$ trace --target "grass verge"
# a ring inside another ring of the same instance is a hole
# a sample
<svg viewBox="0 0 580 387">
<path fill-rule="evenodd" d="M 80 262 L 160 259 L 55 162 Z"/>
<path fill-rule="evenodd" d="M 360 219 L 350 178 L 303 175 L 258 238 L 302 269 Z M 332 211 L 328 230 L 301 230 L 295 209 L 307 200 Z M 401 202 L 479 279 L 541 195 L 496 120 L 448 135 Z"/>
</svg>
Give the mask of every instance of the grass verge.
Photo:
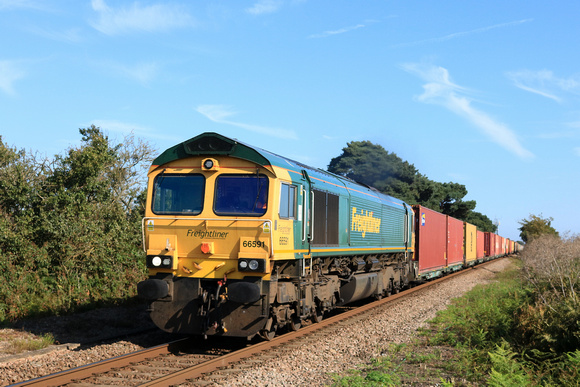
<svg viewBox="0 0 580 387">
<path fill-rule="evenodd" d="M 455 299 L 447 309 L 438 313 L 425 329 L 420 331 L 414 342 L 406 345 L 393 345 L 383 350 L 382 356 L 344 375 L 334 375 L 334 386 L 422 386 L 431 385 L 454 386 L 580 386 L 580 350 L 559 356 L 541 353 L 529 345 L 522 333 L 521 317 L 536 301 L 534 290 L 523 277 L 519 267 L 506 272 L 498 273 L 496 282 L 484 286 L 478 285 L 462 297 Z M 539 367 L 537 359 L 545 355 L 546 361 Z"/>
</svg>

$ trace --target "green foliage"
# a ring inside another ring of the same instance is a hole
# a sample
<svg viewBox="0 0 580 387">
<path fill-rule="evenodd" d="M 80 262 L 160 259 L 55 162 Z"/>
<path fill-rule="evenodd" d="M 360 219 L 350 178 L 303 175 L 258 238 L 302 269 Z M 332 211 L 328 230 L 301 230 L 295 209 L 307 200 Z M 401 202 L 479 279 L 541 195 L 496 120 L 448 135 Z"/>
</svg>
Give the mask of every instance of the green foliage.
<svg viewBox="0 0 580 387">
<path fill-rule="evenodd" d="M 467 194 L 466 186 L 454 182 L 441 183 L 433 181 L 418 172 L 414 165 L 387 151 L 382 146 L 366 141 L 355 141 L 347 144 L 341 155 L 332 159 L 328 167 L 330 172 L 347 177 L 362 184 L 374 187 L 384 193 L 398 198 L 410 204 L 419 204 L 462 220 L 472 219 L 481 230 L 494 232 L 496 228 L 486 216 L 473 212 L 476 206 L 476 202 L 462 200 Z"/>
<path fill-rule="evenodd" d="M 492 366 L 490 377 L 487 384 L 492 387 L 515 387 L 528 386 L 532 385 L 532 377 L 526 373 L 521 364 L 514 359 L 517 354 L 510 350 L 509 344 L 504 341 L 501 345 L 497 345 L 495 350 L 489 353 Z"/>
<path fill-rule="evenodd" d="M 11 353 L 21 353 L 25 351 L 32 351 L 42 349 L 54 344 L 54 337 L 49 332 L 48 334 L 44 334 L 37 338 L 18 338 L 10 341 L 7 347 L 6 352 Z"/>
<path fill-rule="evenodd" d="M 513 316 L 518 311 L 522 304 L 527 304 L 532 296 L 530 290 L 524 287 L 520 277 L 511 273 L 501 275 L 505 277 L 503 281 L 495 282 L 485 286 L 477 286 L 462 297 L 454 300 L 446 310 L 439 313 L 432 323 L 438 333 L 431 341 L 435 344 L 463 345 L 473 348 L 491 350 L 490 345 L 512 335 L 516 325 Z"/>
<path fill-rule="evenodd" d="M 520 229 L 519 227 L 521 240 L 526 243 L 531 241 L 536 238 L 542 235 L 553 235 L 557 237 L 560 235 L 551 225 L 553 218 L 543 218 L 541 214 L 539 216 L 530 214 L 529 218 L 521 220 L 519 223 L 521 225 Z"/>
<path fill-rule="evenodd" d="M 402 383 L 399 377 L 393 369 L 395 368 L 392 362 L 387 358 L 379 358 L 377 359 L 372 359 L 370 364 L 361 370 L 351 370 L 349 375 L 343 376 L 335 375 L 333 386 L 337 387 L 341 386 L 348 387 L 354 386 L 359 387 L 367 387 L 382 386 L 386 387 L 391 386 L 398 386 Z"/>
<path fill-rule="evenodd" d="M 100 129 L 93 126 L 80 130 L 83 145 L 69 149 L 64 155 L 58 155 L 52 160 L 38 160 L 22 151 L 7 147 L 0 139 L 0 239 L 0 321 L 12 320 L 34 314 L 50 312 L 67 312 L 88 304 L 127 298 L 134 295 L 134 286 L 128 286 L 144 276 L 145 271 L 141 248 L 140 221 L 143 214 L 144 184 L 144 173 L 152 157 L 152 149 L 128 136 L 121 144 L 113 145 Z"/>
</svg>

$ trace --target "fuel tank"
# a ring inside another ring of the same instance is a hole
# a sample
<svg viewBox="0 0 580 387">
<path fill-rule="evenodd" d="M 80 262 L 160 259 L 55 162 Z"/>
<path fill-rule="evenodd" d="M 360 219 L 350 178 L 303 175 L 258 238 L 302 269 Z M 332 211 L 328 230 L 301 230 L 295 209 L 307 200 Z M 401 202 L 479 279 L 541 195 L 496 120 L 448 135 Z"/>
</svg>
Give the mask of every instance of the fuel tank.
<svg viewBox="0 0 580 387">
<path fill-rule="evenodd" d="M 350 281 L 341 286 L 340 291 L 341 301 L 346 304 L 355 301 L 365 299 L 378 292 L 379 280 L 378 273 L 367 273 L 363 274 L 354 275 Z"/>
</svg>

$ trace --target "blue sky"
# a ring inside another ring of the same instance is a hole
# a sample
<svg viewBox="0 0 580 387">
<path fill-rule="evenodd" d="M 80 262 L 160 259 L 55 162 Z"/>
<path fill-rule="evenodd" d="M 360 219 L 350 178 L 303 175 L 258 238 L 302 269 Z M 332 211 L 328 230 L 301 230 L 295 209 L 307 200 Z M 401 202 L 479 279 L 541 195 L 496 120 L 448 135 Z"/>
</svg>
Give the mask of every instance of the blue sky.
<svg viewBox="0 0 580 387">
<path fill-rule="evenodd" d="M 424 1 L 278 0 L 226 1 L 0 0 L 0 134 L 6 144 L 52 157 L 79 143 L 79 128 L 98 125 L 116 140 L 131 132 L 161 150 L 206 131 L 219 132 L 324 170 L 350 141 L 369 140 L 407 160 L 432 180 L 465 184 L 469 192 L 467 199 L 477 200 L 477 210 L 500 222 L 499 234 L 519 240 L 518 221 L 533 214 L 554 218 L 553 226 L 561 233 L 579 234 L 577 200 L 580 189 L 580 38 L 578 1 Z"/>
</svg>

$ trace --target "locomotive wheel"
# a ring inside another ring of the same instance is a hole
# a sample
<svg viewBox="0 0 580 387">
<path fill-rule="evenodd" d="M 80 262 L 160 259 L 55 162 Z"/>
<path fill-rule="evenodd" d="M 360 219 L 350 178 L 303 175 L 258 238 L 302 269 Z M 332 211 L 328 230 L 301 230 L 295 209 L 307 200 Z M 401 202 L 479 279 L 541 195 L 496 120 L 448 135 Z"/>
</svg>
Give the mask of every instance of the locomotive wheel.
<svg viewBox="0 0 580 387">
<path fill-rule="evenodd" d="M 292 331 L 296 331 L 300 329 L 301 327 L 301 322 L 300 317 L 295 314 L 294 313 L 291 317 L 289 322 L 288 323 L 288 328 Z"/>
</svg>

